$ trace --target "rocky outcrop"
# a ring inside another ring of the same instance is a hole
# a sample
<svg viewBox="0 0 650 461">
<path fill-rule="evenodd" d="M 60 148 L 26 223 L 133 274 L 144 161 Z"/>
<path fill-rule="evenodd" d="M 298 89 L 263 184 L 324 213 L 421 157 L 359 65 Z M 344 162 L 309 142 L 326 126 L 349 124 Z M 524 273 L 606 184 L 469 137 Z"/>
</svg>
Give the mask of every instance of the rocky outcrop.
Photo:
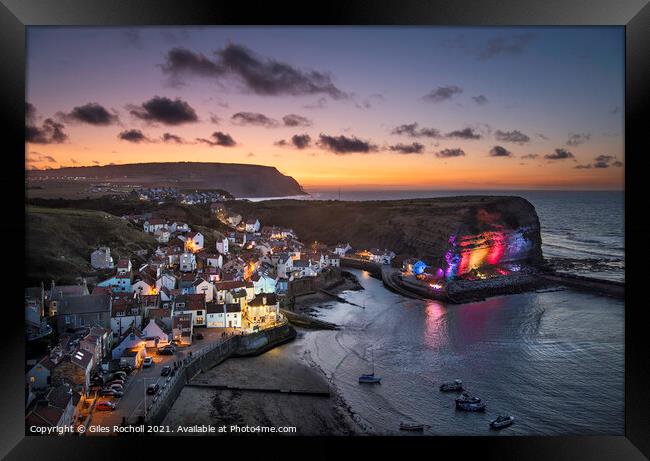
<svg viewBox="0 0 650 461">
<path fill-rule="evenodd" d="M 453 274 L 463 273 L 484 265 L 503 263 L 538 265 L 542 263 L 541 241 L 539 220 L 534 208 L 526 199 L 512 196 L 463 196 L 428 199 L 360 202 L 283 200 L 253 203 L 239 202 L 231 205 L 234 211 L 247 216 L 256 216 L 266 225 L 278 225 L 294 228 L 303 242 L 323 242 L 331 245 L 347 241 L 355 248 L 388 248 L 399 255 L 421 258 L 429 265 L 447 270 L 451 265 Z"/>
</svg>

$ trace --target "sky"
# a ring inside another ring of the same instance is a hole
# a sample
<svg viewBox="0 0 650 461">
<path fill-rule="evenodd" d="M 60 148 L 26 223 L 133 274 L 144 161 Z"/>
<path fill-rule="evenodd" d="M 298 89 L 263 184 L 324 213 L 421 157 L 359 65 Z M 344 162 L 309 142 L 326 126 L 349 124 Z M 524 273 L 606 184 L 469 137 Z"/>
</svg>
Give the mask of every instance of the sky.
<svg viewBox="0 0 650 461">
<path fill-rule="evenodd" d="M 304 27 L 29 27 L 27 31 L 26 169 L 45 169 L 73 166 L 182 161 L 258 164 L 273 166 L 307 188 L 382 189 L 554 189 L 621 190 L 624 183 L 624 29 L 620 27 Z"/>
</svg>

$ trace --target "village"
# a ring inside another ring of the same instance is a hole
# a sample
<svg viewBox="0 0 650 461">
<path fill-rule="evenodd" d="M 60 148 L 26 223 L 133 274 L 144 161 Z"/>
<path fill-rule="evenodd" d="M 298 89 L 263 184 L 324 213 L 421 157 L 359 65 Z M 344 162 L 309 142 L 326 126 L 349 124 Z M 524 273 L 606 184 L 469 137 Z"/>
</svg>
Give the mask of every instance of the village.
<svg viewBox="0 0 650 461">
<path fill-rule="evenodd" d="M 211 196 L 210 213 L 212 218 L 228 227 L 228 233 L 215 232 L 217 239 L 207 247 L 207 237 L 189 225 L 154 213 L 125 215 L 121 217 L 154 237 L 158 244 L 153 252 L 139 251 L 130 257 L 114 261 L 109 246 L 100 246 L 88 256 L 91 267 L 99 273 L 111 273 L 107 277 L 90 284 L 85 278 L 75 285 L 43 284 L 25 289 L 26 334 L 28 341 L 58 339 L 40 359 L 30 359 L 26 365 L 26 427 L 41 428 L 40 433 L 71 425 L 87 427 L 92 423 L 121 424 L 146 416 L 148 398 L 155 401 L 180 368 L 195 355 L 217 346 L 235 335 L 253 335 L 288 322 L 281 310 L 289 308 L 296 296 L 322 286 L 328 281 L 340 279 L 341 258 L 347 255 L 378 264 L 390 264 L 395 254 L 388 250 L 354 250 L 347 242 L 330 247 L 321 243 L 304 244 L 293 229 L 263 225 L 256 217 L 244 217 L 228 211 L 227 202 Z M 139 200 L 152 200 L 148 195 Z"/>
</svg>

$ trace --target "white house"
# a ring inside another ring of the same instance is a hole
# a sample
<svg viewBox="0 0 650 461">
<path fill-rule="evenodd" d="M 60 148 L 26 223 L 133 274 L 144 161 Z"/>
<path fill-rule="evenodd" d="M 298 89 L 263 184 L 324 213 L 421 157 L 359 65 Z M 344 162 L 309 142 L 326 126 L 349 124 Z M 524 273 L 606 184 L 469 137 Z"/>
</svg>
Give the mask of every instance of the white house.
<svg viewBox="0 0 650 461">
<path fill-rule="evenodd" d="M 336 253 L 329 253 L 327 256 L 327 264 L 331 267 L 340 267 L 340 255 Z"/>
<path fill-rule="evenodd" d="M 251 278 L 254 286 L 254 294 L 265 293 L 275 293 L 276 289 L 276 279 L 264 274 L 257 274 Z"/>
<path fill-rule="evenodd" d="M 154 232 L 154 236 L 159 243 L 168 243 L 171 235 L 169 230 L 165 229 L 159 229 Z"/>
<path fill-rule="evenodd" d="M 149 233 L 154 233 L 154 232 L 163 228 L 166 227 L 166 222 L 162 219 L 157 218 L 153 218 L 145 221 L 143 226 L 144 230 L 144 232 Z"/>
<path fill-rule="evenodd" d="M 156 286 L 159 292 L 164 286 L 170 290 L 176 289 L 177 280 L 175 276 L 170 273 L 166 272 L 161 274 L 161 276 L 158 280 Z"/>
<path fill-rule="evenodd" d="M 134 328 L 132 327 L 124 332 L 124 336 L 122 340 L 112 351 L 112 359 L 117 359 L 121 358 L 124 352 L 130 349 L 144 349 L 145 345 L 145 340 L 143 335 L 139 328 Z"/>
<path fill-rule="evenodd" d="M 196 259 L 195 255 L 190 252 L 184 252 L 180 257 L 179 263 L 180 265 L 180 270 L 184 272 L 191 272 L 195 270 L 197 266 Z"/>
<path fill-rule="evenodd" d="M 132 292 L 141 295 L 154 294 L 154 291 L 157 290 L 156 281 L 148 277 L 144 277 L 132 284 L 131 289 L 132 287 Z"/>
<path fill-rule="evenodd" d="M 391 264 L 392 260 L 395 256 L 394 252 L 387 250 L 372 249 L 369 253 L 370 260 L 376 263 L 381 264 Z"/>
<path fill-rule="evenodd" d="M 148 323 L 142 331 L 144 337 L 146 342 L 146 347 L 161 347 L 169 344 L 169 337 L 171 332 L 168 331 L 168 327 L 164 324 L 162 320 L 158 318 L 150 318 Z"/>
<path fill-rule="evenodd" d="M 205 302 L 212 302 L 214 295 L 214 288 L 213 284 L 201 278 L 197 278 L 192 285 L 194 294 L 205 294 Z"/>
<path fill-rule="evenodd" d="M 288 278 L 293 270 L 293 264 L 294 260 L 290 256 L 289 254 L 284 253 L 279 256 L 276 267 L 276 272 L 279 277 Z"/>
<path fill-rule="evenodd" d="M 122 259 L 118 261 L 117 268 L 117 274 L 120 275 L 126 275 L 131 273 L 132 269 L 132 264 L 130 259 Z"/>
<path fill-rule="evenodd" d="M 352 248 L 349 243 L 345 242 L 347 243 L 340 243 L 335 247 L 334 252 L 335 253 L 340 256 L 344 256 L 348 251 L 352 250 Z"/>
<path fill-rule="evenodd" d="M 228 249 L 229 241 L 225 236 L 222 240 L 221 238 L 216 241 L 216 248 L 218 252 L 224 255 L 228 255 Z"/>
<path fill-rule="evenodd" d="M 276 321 L 279 317 L 279 303 L 276 295 L 268 293 L 260 293 L 252 300 L 248 302 L 247 311 L 248 320 L 254 323 L 259 322 L 263 323 L 270 321 Z"/>
<path fill-rule="evenodd" d="M 45 389 L 50 386 L 52 370 L 56 364 L 51 360 L 49 356 L 45 356 L 28 371 L 26 375 L 26 381 L 30 384 L 32 389 L 37 390 Z"/>
<path fill-rule="evenodd" d="M 241 328 L 242 312 L 240 304 L 236 303 L 220 304 L 212 303 L 207 306 L 207 321 L 206 326 L 209 328 L 221 328 L 225 327 L 232 328 Z"/>
<path fill-rule="evenodd" d="M 95 269 L 113 269 L 114 265 L 113 259 L 110 254 L 110 247 L 100 247 L 95 251 L 91 253 L 91 266 Z"/>
<path fill-rule="evenodd" d="M 239 224 L 242 220 L 242 216 L 237 214 L 233 214 L 227 217 L 227 223 L 234 227 L 238 226 Z"/>
<path fill-rule="evenodd" d="M 185 243 L 185 247 L 193 252 L 199 251 L 199 250 L 203 249 L 204 245 L 204 236 L 199 232 L 189 232 L 182 238 Z"/>
<path fill-rule="evenodd" d="M 245 228 L 246 232 L 252 232 L 254 233 L 259 232 L 260 228 L 260 223 L 258 219 L 254 218 L 250 218 L 246 220 L 245 224 Z"/>
</svg>

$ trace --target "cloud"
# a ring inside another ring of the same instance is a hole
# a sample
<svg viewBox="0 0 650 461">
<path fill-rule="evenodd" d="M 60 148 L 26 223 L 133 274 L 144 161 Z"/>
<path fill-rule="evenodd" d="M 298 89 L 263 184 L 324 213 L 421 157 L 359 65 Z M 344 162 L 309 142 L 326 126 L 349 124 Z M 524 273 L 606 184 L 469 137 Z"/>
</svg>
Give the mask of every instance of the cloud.
<svg viewBox="0 0 650 461">
<path fill-rule="evenodd" d="M 288 114 L 282 118 L 283 122 L 285 126 L 294 127 L 307 127 L 312 125 L 312 121 L 309 119 L 303 116 L 295 114 Z"/>
<path fill-rule="evenodd" d="M 307 134 L 303 134 L 301 135 L 296 135 L 292 136 L 291 141 L 294 146 L 299 149 L 303 149 L 310 146 L 311 141 L 311 137 Z"/>
<path fill-rule="evenodd" d="M 438 129 L 432 128 L 420 128 L 417 122 L 409 124 L 404 124 L 394 128 L 391 132 L 391 134 L 400 135 L 404 135 L 417 138 L 420 137 L 427 137 L 437 139 L 439 139 L 443 137 L 441 133 Z"/>
<path fill-rule="evenodd" d="M 397 143 L 399 144 L 389 146 L 389 149 L 392 151 L 398 152 L 402 154 L 419 154 L 423 152 L 425 146 L 416 142 L 411 143 L 413 144 L 409 144 Z"/>
<path fill-rule="evenodd" d="M 72 164 L 77 164 L 78 162 L 73 158 L 70 159 L 70 160 Z"/>
<path fill-rule="evenodd" d="M 219 131 L 215 131 L 211 136 L 213 140 L 202 138 L 197 138 L 197 141 L 213 146 L 231 147 L 236 145 L 236 143 L 232 137 L 228 134 Z"/>
<path fill-rule="evenodd" d="M 327 100 L 325 97 L 321 97 L 316 101 L 315 102 L 303 105 L 303 108 L 310 109 L 322 109 L 326 107 L 327 105 Z"/>
<path fill-rule="evenodd" d="M 119 133 L 118 136 L 119 139 L 135 143 L 145 142 L 149 142 L 151 140 L 146 136 L 145 136 L 141 130 L 137 129 L 128 129 L 130 130 L 125 130 Z"/>
<path fill-rule="evenodd" d="M 260 95 L 270 96 L 285 95 L 297 96 L 315 94 L 323 94 L 335 99 L 344 99 L 349 96 L 339 89 L 333 82 L 330 73 L 308 69 L 300 69 L 290 64 L 259 56 L 249 49 L 243 46 L 234 44 L 229 44 L 215 52 L 216 59 L 212 60 L 202 54 L 183 48 L 174 48 L 167 53 L 165 61 L 161 66 L 163 72 L 171 77 L 173 83 L 180 84 L 182 77 L 195 76 L 212 78 L 219 82 L 234 79 L 242 85 L 244 90 Z"/>
<path fill-rule="evenodd" d="M 186 102 L 178 98 L 174 100 L 166 97 L 155 96 L 139 106 L 130 106 L 130 113 L 136 117 L 151 123 L 159 122 L 168 125 L 178 125 L 186 123 L 198 122 L 198 117 L 194 109 Z"/>
<path fill-rule="evenodd" d="M 25 140 L 27 143 L 40 144 L 58 144 L 66 142 L 69 139 L 67 134 L 64 131 L 65 125 L 57 122 L 50 118 L 46 118 L 40 127 L 28 123 L 25 128 Z M 30 115 L 33 121 L 35 119 L 35 115 Z"/>
<path fill-rule="evenodd" d="M 261 113 L 245 112 L 239 112 L 230 117 L 233 124 L 241 126 L 246 126 L 250 125 L 255 126 L 260 126 L 268 128 L 273 128 L 279 125 L 278 121 L 270 118 Z"/>
<path fill-rule="evenodd" d="M 525 159 L 533 159 L 538 158 L 538 154 L 528 154 L 520 156 L 520 158 Z"/>
<path fill-rule="evenodd" d="M 209 118 L 210 122 L 216 125 L 219 125 L 221 121 L 221 119 L 216 115 L 211 113 Z"/>
<path fill-rule="evenodd" d="M 616 156 L 603 154 L 594 158 L 594 162 L 590 164 L 578 165 L 574 168 L 588 168 L 603 169 L 608 168 L 611 166 L 618 167 L 622 167 L 624 164 L 615 157 Z"/>
<path fill-rule="evenodd" d="M 100 162 L 96 160 L 92 160 L 92 164 L 93 163 L 97 165 L 101 164 L 100 163 Z"/>
<path fill-rule="evenodd" d="M 161 137 L 162 141 L 166 143 L 186 144 L 185 140 L 181 137 L 177 135 L 171 133 L 165 132 Z"/>
<path fill-rule="evenodd" d="M 539 137 L 541 139 L 546 140 L 550 139 L 547 136 L 541 133 L 535 133 L 535 136 Z"/>
<path fill-rule="evenodd" d="M 58 162 L 55 158 L 50 155 L 44 154 L 37 152 L 33 151 L 28 153 L 27 159 L 27 163 L 47 162 L 48 163 L 58 163 Z"/>
<path fill-rule="evenodd" d="M 574 158 L 574 156 L 571 152 L 561 148 L 556 148 L 554 152 L 550 154 L 547 154 L 543 157 L 549 160 L 562 160 L 572 158 Z"/>
<path fill-rule="evenodd" d="M 117 115 L 108 111 L 105 107 L 97 103 L 92 102 L 81 106 L 74 107 L 71 112 L 67 113 L 59 112 L 58 115 L 65 121 L 69 123 L 85 123 L 100 126 L 107 126 L 118 122 L 119 120 Z"/>
<path fill-rule="evenodd" d="M 515 34 L 508 36 L 500 35 L 490 39 L 478 49 L 477 58 L 481 60 L 491 59 L 492 58 L 503 55 L 520 55 L 530 44 L 534 37 L 534 33 L 524 33 L 522 34 Z"/>
<path fill-rule="evenodd" d="M 36 111 L 35 106 L 30 103 L 26 102 L 25 105 L 25 118 L 26 122 L 30 124 L 34 124 L 36 120 Z"/>
<path fill-rule="evenodd" d="M 588 133 L 569 133 L 569 137 L 566 143 L 566 145 L 571 146 L 577 146 L 584 143 L 590 139 L 591 135 Z"/>
<path fill-rule="evenodd" d="M 451 132 L 447 133 L 446 137 L 452 139 L 479 139 L 482 137 L 480 133 L 477 133 L 474 129 L 470 128 L 465 128 L 461 130 L 455 130 Z"/>
<path fill-rule="evenodd" d="M 245 156 L 248 157 L 255 157 L 255 154 L 251 152 L 250 152 Z"/>
<path fill-rule="evenodd" d="M 426 95 L 422 97 L 422 99 L 430 102 L 437 103 L 445 101 L 450 99 L 459 94 L 463 91 L 460 87 L 453 85 L 446 86 L 441 86 L 433 90 Z"/>
<path fill-rule="evenodd" d="M 451 149 L 444 149 L 439 151 L 435 153 L 436 157 L 443 158 L 450 158 L 464 156 L 466 155 L 464 151 L 462 149 L 458 148 L 455 148 Z"/>
<path fill-rule="evenodd" d="M 495 145 L 489 152 L 489 156 L 494 157 L 512 157 L 513 154 L 505 148 L 501 146 L 497 145 Z"/>
<path fill-rule="evenodd" d="M 591 169 L 592 165 L 590 164 L 580 164 L 573 167 L 576 169 Z"/>
<path fill-rule="evenodd" d="M 517 130 L 509 131 L 505 131 L 497 130 L 495 133 L 495 137 L 498 141 L 515 143 L 518 144 L 524 144 L 530 142 L 530 137 L 527 135 Z"/>
<path fill-rule="evenodd" d="M 485 105 L 488 103 L 488 99 L 486 96 L 482 95 L 478 95 L 476 96 L 472 96 L 472 100 L 478 105 Z"/>
<path fill-rule="evenodd" d="M 139 30 L 135 29 L 129 29 L 123 32 L 122 39 L 125 45 L 131 47 L 138 48 L 142 48 L 142 38 Z"/>
<path fill-rule="evenodd" d="M 332 136 L 321 134 L 320 133 L 318 145 L 322 148 L 333 152 L 336 154 L 363 153 L 369 153 L 377 150 L 377 146 L 353 136 L 348 137 L 343 135 L 337 136 Z"/>
</svg>

